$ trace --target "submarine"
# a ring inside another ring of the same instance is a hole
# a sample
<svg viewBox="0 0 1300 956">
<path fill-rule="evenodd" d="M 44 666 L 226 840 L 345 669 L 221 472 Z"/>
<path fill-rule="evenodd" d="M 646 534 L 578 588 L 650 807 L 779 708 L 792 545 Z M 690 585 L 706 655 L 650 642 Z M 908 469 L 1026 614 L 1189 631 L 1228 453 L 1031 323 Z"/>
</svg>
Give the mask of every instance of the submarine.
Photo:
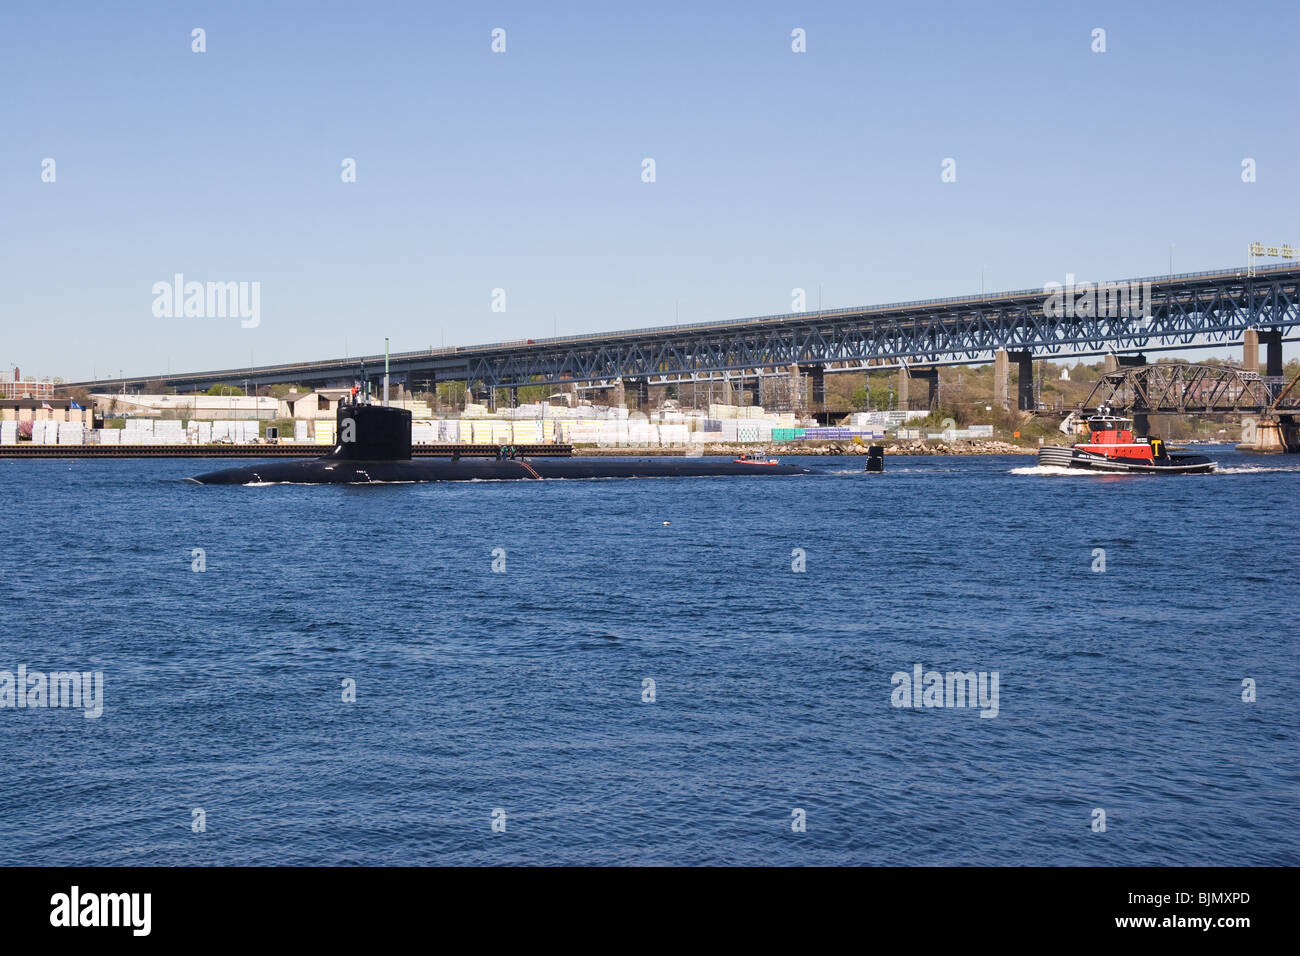
<svg viewBox="0 0 1300 956">
<path fill-rule="evenodd" d="M 411 460 L 411 411 L 388 406 L 354 402 L 340 403 L 337 415 L 338 444 L 325 456 L 312 460 L 278 461 L 230 468 L 185 479 L 203 485 L 240 485 L 258 483 L 341 484 L 398 483 L 469 480 L 502 480 L 746 476 L 785 476 L 822 474 L 811 468 L 747 456 L 729 461 L 693 459 L 655 459 L 625 460 L 548 458 L 522 459 L 503 448 L 496 459 L 467 459 L 457 458 Z"/>
</svg>

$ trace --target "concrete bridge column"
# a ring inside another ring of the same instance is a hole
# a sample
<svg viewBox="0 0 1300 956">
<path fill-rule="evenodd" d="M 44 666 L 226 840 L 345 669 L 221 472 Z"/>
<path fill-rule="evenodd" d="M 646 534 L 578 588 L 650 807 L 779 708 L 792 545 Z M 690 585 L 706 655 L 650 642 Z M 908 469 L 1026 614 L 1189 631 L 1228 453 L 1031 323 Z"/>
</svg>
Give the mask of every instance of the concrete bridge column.
<svg viewBox="0 0 1300 956">
<path fill-rule="evenodd" d="M 1259 334 L 1256 329 L 1249 328 L 1244 331 L 1243 342 L 1243 369 L 1246 371 L 1259 372 Z"/>
<path fill-rule="evenodd" d="M 1300 453 L 1300 424 L 1294 416 L 1265 416 L 1256 422 L 1253 444 L 1241 444 L 1237 448 L 1258 453 Z"/>
<path fill-rule="evenodd" d="M 910 369 L 905 367 L 900 369 L 898 391 L 899 395 L 898 408 L 902 410 L 910 410 L 914 407 L 911 385 L 913 381 L 926 384 L 925 403 L 921 408 L 932 409 L 937 405 L 939 390 L 939 373 L 937 367 L 918 369 Z M 921 398 L 919 388 L 915 397 L 917 403 Z"/>
<path fill-rule="evenodd" d="M 637 410 L 645 411 L 649 403 L 648 394 L 648 379 L 642 378 L 635 378 L 620 382 L 616 387 L 616 396 L 621 398 L 625 403 L 627 395 L 626 388 L 630 386 L 633 390 Z"/>
<path fill-rule="evenodd" d="M 1108 353 L 1104 356 L 1103 367 L 1103 373 L 1110 373 L 1118 370 L 1119 366 L 1118 356 L 1114 353 Z"/>
<path fill-rule="evenodd" d="M 788 393 L 789 408 L 798 411 L 804 405 L 803 384 L 799 366 L 796 364 L 789 366 Z"/>
<path fill-rule="evenodd" d="M 994 371 L 994 395 L 995 403 L 1005 410 L 1009 410 L 1010 406 L 1009 393 L 1009 361 L 1008 352 L 1004 349 L 998 349 L 995 354 Z"/>
<path fill-rule="evenodd" d="M 1033 370 L 1033 353 L 1028 351 L 1008 352 L 1008 358 L 1017 362 L 1017 371 L 1018 409 L 1024 411 L 1031 411 L 1035 409 Z"/>
<path fill-rule="evenodd" d="M 626 395 L 624 383 L 622 379 L 617 379 L 614 384 L 611 404 L 615 407 L 623 407 L 626 403 Z"/>
<path fill-rule="evenodd" d="M 1266 352 L 1265 375 L 1271 377 L 1279 377 L 1283 375 L 1282 349 L 1282 333 L 1280 329 L 1272 329 L 1258 333 L 1259 341 L 1266 346 Z"/>
<path fill-rule="evenodd" d="M 926 381 L 928 386 L 927 391 L 927 408 L 932 409 L 937 408 L 939 399 L 940 387 L 940 376 L 938 367 L 932 367 L 925 370 L 922 376 Z"/>
<path fill-rule="evenodd" d="M 811 382 L 811 407 L 814 412 L 824 410 L 825 400 L 825 370 L 823 365 L 812 365 L 803 370 L 809 375 Z"/>
<path fill-rule="evenodd" d="M 1279 420 L 1266 419 L 1258 422 L 1256 426 L 1255 444 L 1251 450 L 1258 453 L 1280 453 L 1288 450 Z"/>
</svg>

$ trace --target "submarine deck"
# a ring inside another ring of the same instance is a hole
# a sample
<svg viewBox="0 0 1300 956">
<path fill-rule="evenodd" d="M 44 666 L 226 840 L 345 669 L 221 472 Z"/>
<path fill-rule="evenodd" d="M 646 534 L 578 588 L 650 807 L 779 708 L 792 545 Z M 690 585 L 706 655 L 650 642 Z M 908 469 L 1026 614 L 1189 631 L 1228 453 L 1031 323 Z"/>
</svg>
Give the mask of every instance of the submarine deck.
<svg viewBox="0 0 1300 956">
<path fill-rule="evenodd" d="M 812 469 L 792 464 L 753 465 L 725 459 L 615 459 L 540 458 L 531 460 L 442 459 L 419 461 L 380 461 L 333 459 L 310 461 L 268 462 L 226 469 L 187 479 L 197 484 L 212 485 L 289 483 L 294 484 L 359 484 L 451 481 L 742 476 L 786 476 L 819 474 Z"/>
<path fill-rule="evenodd" d="M 276 458 L 316 459 L 328 455 L 333 446 L 301 443 L 267 444 L 145 445 L 53 445 L 24 443 L 15 445 L 0 445 L 0 458 L 66 459 L 71 458 L 257 458 L 261 459 Z M 412 458 L 496 458 L 502 446 L 497 444 L 472 444 L 443 443 L 411 446 Z M 517 456 L 563 458 L 572 456 L 572 445 L 556 443 L 540 444 L 514 444 Z"/>
</svg>

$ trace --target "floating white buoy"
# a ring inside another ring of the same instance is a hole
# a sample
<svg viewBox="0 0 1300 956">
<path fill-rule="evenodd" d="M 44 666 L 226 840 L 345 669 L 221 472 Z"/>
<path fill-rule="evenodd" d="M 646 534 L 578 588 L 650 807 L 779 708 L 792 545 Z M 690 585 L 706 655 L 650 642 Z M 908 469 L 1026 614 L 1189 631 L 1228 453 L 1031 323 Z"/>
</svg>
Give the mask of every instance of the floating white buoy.
<svg viewBox="0 0 1300 956">
<path fill-rule="evenodd" d="M 663 521 L 662 524 L 664 526 L 669 526 L 671 522 L 667 521 Z"/>
</svg>

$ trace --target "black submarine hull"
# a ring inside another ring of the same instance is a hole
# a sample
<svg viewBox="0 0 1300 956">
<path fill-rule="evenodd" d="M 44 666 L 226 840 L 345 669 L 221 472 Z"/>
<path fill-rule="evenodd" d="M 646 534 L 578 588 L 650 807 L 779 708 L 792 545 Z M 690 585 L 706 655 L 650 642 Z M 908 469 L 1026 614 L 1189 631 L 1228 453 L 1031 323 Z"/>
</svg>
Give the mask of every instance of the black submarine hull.
<svg viewBox="0 0 1300 956">
<path fill-rule="evenodd" d="M 813 469 L 787 464 L 748 464 L 727 460 L 689 459 L 649 459 L 627 460 L 593 459 L 455 459 L 379 461 L 325 458 L 305 461 L 280 461 L 230 468 L 187 479 L 203 485 L 240 485 L 260 483 L 347 484 L 452 481 L 742 476 L 787 476 L 817 474 Z"/>
<path fill-rule="evenodd" d="M 339 442 L 326 456 L 314 460 L 278 461 L 235 467 L 187 479 L 202 485 L 239 485 L 269 483 L 340 484 L 400 483 L 447 481 L 743 476 L 784 476 L 814 474 L 813 469 L 776 463 L 694 458 L 621 460 L 556 458 L 521 459 L 509 456 L 505 447 L 497 459 L 459 458 L 411 460 L 411 414 L 408 410 L 357 402 L 340 404 L 337 419 Z"/>
</svg>

